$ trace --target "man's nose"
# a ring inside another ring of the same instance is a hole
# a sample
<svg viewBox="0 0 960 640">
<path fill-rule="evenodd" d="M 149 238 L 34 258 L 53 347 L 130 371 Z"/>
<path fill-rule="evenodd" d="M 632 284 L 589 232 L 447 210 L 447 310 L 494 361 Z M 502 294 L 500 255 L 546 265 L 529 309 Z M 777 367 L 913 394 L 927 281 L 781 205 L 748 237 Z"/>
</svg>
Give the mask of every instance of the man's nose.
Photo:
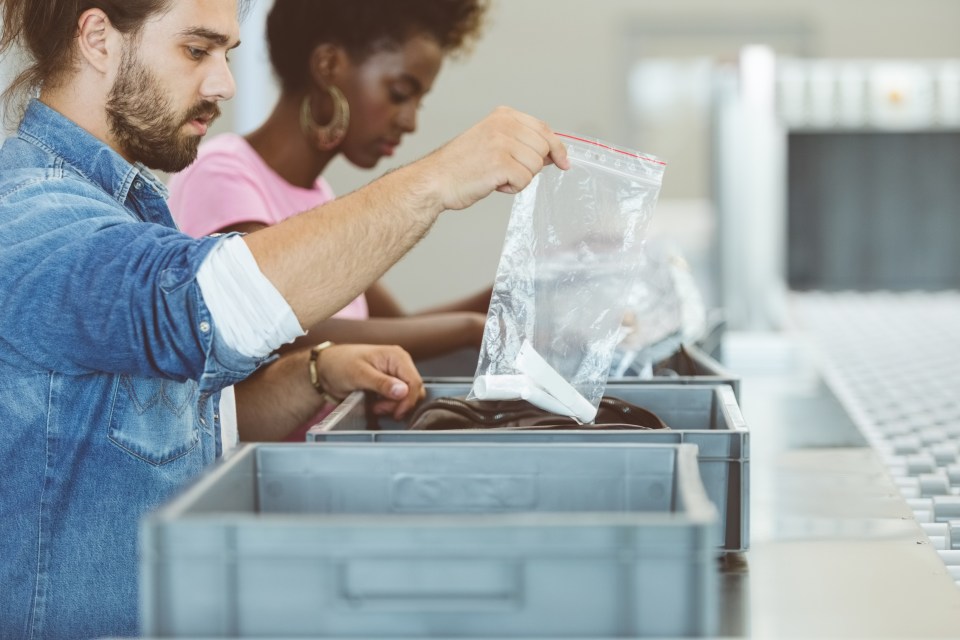
<svg viewBox="0 0 960 640">
<path fill-rule="evenodd" d="M 201 90 L 203 98 L 214 102 L 229 100 L 236 94 L 236 83 L 225 57 L 218 62 L 205 79 Z"/>
</svg>

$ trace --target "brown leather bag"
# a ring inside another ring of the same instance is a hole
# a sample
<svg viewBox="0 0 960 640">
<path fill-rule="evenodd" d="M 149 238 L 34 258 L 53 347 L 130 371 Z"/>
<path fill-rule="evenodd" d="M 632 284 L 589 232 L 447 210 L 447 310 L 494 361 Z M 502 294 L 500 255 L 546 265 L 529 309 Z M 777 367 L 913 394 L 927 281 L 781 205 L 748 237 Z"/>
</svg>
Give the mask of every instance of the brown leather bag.
<svg viewBox="0 0 960 640">
<path fill-rule="evenodd" d="M 669 428 L 657 415 L 650 411 L 617 398 L 604 396 L 601 400 L 594 423 L 585 425 L 579 424 L 572 418 L 543 411 L 524 400 L 504 400 L 498 401 L 468 400 L 457 397 L 443 397 L 426 402 L 418 408 L 409 420 L 409 430 L 501 429 L 506 430 L 535 429 L 539 430 L 582 429 L 642 429 L 649 430 Z"/>
</svg>

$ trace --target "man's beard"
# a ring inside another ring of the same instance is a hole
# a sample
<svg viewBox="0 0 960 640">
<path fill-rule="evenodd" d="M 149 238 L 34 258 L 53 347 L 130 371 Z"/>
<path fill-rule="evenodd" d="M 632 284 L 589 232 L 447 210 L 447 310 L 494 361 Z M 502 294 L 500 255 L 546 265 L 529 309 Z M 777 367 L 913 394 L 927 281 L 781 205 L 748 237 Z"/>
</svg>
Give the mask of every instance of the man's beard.
<svg viewBox="0 0 960 640">
<path fill-rule="evenodd" d="M 133 46 L 129 46 L 124 52 L 119 75 L 111 88 L 106 105 L 106 113 L 111 132 L 120 148 L 127 156 L 151 168 L 173 173 L 181 171 L 192 163 L 196 158 L 201 136 L 181 133 L 182 127 L 187 123 L 200 117 L 216 118 L 221 114 L 215 102 L 202 101 L 181 115 L 176 114 L 155 76 L 135 57 Z"/>
</svg>

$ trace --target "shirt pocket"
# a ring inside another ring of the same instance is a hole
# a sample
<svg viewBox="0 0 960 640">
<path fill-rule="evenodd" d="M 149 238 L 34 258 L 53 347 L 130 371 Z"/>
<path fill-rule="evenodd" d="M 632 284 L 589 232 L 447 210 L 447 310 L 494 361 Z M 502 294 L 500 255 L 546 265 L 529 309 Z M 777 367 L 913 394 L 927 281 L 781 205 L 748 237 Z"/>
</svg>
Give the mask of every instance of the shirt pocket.
<svg viewBox="0 0 960 640">
<path fill-rule="evenodd" d="M 162 465 L 177 459 L 194 449 L 200 441 L 198 425 L 197 404 L 198 386 L 193 380 L 182 383 L 156 378 L 134 378 L 128 375 L 121 375 L 118 379 L 109 427 L 109 437 L 112 442 L 132 455 L 153 465 Z"/>
</svg>

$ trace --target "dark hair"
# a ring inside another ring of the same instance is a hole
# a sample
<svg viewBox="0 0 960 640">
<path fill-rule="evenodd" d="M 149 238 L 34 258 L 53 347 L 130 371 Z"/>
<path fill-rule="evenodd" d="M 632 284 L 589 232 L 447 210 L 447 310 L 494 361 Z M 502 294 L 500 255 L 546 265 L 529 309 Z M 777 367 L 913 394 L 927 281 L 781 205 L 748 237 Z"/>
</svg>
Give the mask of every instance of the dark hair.
<svg viewBox="0 0 960 640">
<path fill-rule="evenodd" d="M 272 66 L 286 92 L 304 89 L 309 83 L 309 59 L 313 50 L 321 43 L 332 43 L 343 47 L 354 61 L 361 61 L 376 51 L 401 44 L 412 36 L 426 35 L 435 39 L 446 54 L 454 53 L 467 47 L 478 35 L 489 0 L 276 0 L 267 18 L 266 34 Z"/>
<path fill-rule="evenodd" d="M 19 46 L 28 63 L 27 67 L 17 76 L 3 94 L 4 103 L 16 103 L 45 83 L 54 84 L 63 72 L 72 66 L 75 40 L 80 16 L 90 8 L 100 8 L 108 17 L 112 25 L 122 33 L 137 33 L 146 19 L 165 8 L 170 0 L 3 0 L 3 28 L 0 40 L 0 52 L 5 52 L 15 45 Z"/>
<path fill-rule="evenodd" d="M 79 18 L 86 10 L 98 8 L 106 14 L 114 28 L 125 34 L 136 35 L 150 17 L 167 9 L 171 0 L 2 0 L 2 35 L 0 39 L 0 55 L 18 46 L 29 64 L 3 93 L 3 104 L 16 105 L 19 112 L 24 97 L 45 84 L 54 85 L 65 71 L 69 70 L 72 65 Z M 249 0 L 240 0 L 240 13 L 242 17 Z"/>
</svg>

